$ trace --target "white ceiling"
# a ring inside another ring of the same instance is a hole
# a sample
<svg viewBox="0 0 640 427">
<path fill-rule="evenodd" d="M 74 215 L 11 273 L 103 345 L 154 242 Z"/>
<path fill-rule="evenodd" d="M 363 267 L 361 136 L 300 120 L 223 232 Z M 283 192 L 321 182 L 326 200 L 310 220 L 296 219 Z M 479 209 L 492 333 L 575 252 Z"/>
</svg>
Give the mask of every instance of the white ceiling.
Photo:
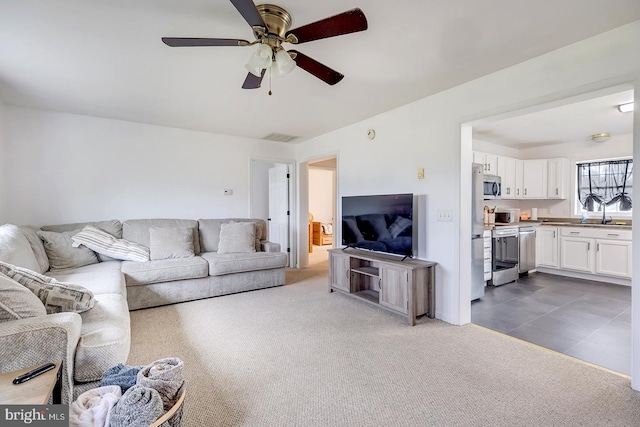
<svg viewBox="0 0 640 427">
<path fill-rule="evenodd" d="M 590 141 L 592 135 L 599 133 L 609 133 L 613 136 L 633 133 L 633 112 L 627 113 L 621 113 L 616 106 L 634 101 L 634 90 L 626 90 L 621 92 L 606 95 L 526 114 L 473 126 L 473 138 L 496 144 L 520 149 L 578 141 Z"/>
<path fill-rule="evenodd" d="M 261 139 L 272 132 L 311 138 L 627 23 L 640 19 L 640 0 L 563 0 L 549 1 L 511 0 L 400 0 L 393 2 L 378 0 L 341 1 L 283 0 L 277 2 L 294 16 L 293 28 L 360 6 L 368 18 L 368 31 L 298 45 L 296 49 L 346 75 L 343 81 L 331 87 L 299 68 L 282 80 L 273 80 L 273 96 L 267 96 L 268 81 L 258 90 L 240 89 L 246 75 L 244 64 L 252 52 L 250 48 L 230 47 L 169 48 L 160 41 L 161 36 L 243 38 L 253 40 L 251 29 L 228 0 L 0 0 L 0 101 L 9 104 Z"/>
</svg>

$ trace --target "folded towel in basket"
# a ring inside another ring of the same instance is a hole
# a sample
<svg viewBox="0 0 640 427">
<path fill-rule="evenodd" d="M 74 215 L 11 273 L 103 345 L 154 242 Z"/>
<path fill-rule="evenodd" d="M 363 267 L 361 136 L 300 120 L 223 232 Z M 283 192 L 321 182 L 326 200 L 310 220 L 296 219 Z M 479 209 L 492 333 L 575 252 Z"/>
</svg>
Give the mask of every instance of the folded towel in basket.
<svg viewBox="0 0 640 427">
<path fill-rule="evenodd" d="M 121 387 L 123 393 L 127 391 L 131 387 L 137 383 L 137 373 L 145 366 L 130 366 L 120 363 L 104 372 L 100 386 L 117 385 Z"/>
<path fill-rule="evenodd" d="M 112 427 L 147 427 L 154 422 L 164 414 L 162 399 L 156 390 L 137 384 L 127 390 L 110 412 L 110 421 Z M 170 427 L 167 421 L 160 426 L 165 427 Z"/>
<path fill-rule="evenodd" d="M 157 390 L 161 396 L 164 406 L 165 412 L 173 407 L 177 401 L 183 386 L 185 385 L 185 380 L 183 376 L 183 361 L 178 358 L 172 357 L 157 360 L 141 369 L 138 373 L 137 380 L 137 384 Z"/>
<path fill-rule="evenodd" d="M 110 425 L 110 411 L 117 403 L 122 396 L 122 392 L 120 387 L 116 385 L 111 385 L 88 390 L 80 395 L 69 407 L 69 427 L 101 427 Z"/>
</svg>

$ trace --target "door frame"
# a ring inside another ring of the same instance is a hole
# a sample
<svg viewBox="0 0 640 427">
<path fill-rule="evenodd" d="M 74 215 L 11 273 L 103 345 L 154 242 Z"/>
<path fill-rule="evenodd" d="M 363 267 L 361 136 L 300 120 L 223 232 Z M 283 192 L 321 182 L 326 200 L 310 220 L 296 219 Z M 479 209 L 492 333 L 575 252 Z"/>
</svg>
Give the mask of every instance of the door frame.
<svg viewBox="0 0 640 427">
<path fill-rule="evenodd" d="M 322 155 L 314 156 L 303 159 L 298 162 L 298 184 L 297 188 L 299 196 L 298 201 L 296 223 L 299 231 L 297 248 L 307 248 L 309 236 L 308 229 L 309 201 L 309 163 L 312 163 L 335 158 L 336 162 L 335 179 L 335 204 L 334 221 L 341 216 L 341 208 L 339 202 L 340 198 L 339 183 L 340 159 L 338 151 L 333 151 Z M 296 264 L 297 268 L 306 268 L 309 264 L 309 255 L 307 250 L 299 250 Z M 333 231 L 333 240 L 332 247 L 336 247 L 336 242 L 341 238 L 338 227 L 334 224 Z"/>
<path fill-rule="evenodd" d="M 260 177 L 254 176 L 252 165 L 254 161 L 257 162 L 277 164 L 283 164 L 288 166 L 290 176 L 289 183 L 289 208 L 290 212 L 289 225 L 289 266 L 294 266 L 297 258 L 297 248 L 298 236 L 296 225 L 296 202 L 297 198 L 296 193 L 296 163 L 291 159 L 272 158 L 259 156 L 249 156 L 249 188 L 248 195 L 249 217 L 253 218 L 255 209 L 253 201 L 253 196 L 252 191 L 254 179 L 264 179 L 268 180 L 268 176 L 264 177 Z M 286 252 L 286 248 L 281 249 Z"/>
</svg>

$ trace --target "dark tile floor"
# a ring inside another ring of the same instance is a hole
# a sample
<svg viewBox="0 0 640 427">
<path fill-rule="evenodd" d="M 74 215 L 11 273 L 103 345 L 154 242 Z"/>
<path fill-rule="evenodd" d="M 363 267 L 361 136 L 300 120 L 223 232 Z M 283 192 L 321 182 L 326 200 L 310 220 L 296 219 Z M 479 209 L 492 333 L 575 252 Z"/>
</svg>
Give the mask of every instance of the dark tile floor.
<svg viewBox="0 0 640 427">
<path fill-rule="evenodd" d="M 472 322 L 477 324 L 547 348 L 630 376 L 631 360 L 631 287 L 541 273 L 532 273 L 517 281 L 498 287 L 486 287 L 485 297 L 472 303 Z"/>
</svg>

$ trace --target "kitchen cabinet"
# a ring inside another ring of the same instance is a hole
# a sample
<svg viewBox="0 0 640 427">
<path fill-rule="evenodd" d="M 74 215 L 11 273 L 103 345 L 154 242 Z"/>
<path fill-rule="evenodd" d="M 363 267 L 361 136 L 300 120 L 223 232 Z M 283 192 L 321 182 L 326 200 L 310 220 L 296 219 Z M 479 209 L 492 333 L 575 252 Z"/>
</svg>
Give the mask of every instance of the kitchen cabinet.
<svg viewBox="0 0 640 427">
<path fill-rule="evenodd" d="M 483 276 L 483 280 L 487 281 L 492 279 L 492 241 L 491 230 L 484 230 L 483 235 L 484 271 Z"/>
<path fill-rule="evenodd" d="M 535 160 L 523 160 L 523 198 L 528 199 L 543 199 L 547 198 L 548 191 L 547 190 L 547 160 L 541 159 Z"/>
<path fill-rule="evenodd" d="M 539 266 L 555 268 L 559 268 L 559 247 L 558 228 L 556 227 L 541 226 L 536 229 L 536 266 Z"/>
<path fill-rule="evenodd" d="M 560 241 L 561 251 L 560 257 L 561 261 L 561 267 L 569 270 L 593 274 L 625 278 L 631 278 L 632 266 L 632 247 L 630 230 L 605 229 L 596 229 L 585 227 L 562 227 L 561 232 L 561 237 Z"/>
<path fill-rule="evenodd" d="M 560 250 L 561 268 L 588 273 L 593 273 L 594 257 L 591 248 L 595 242 L 591 239 L 568 237 L 562 236 L 560 240 Z"/>
<path fill-rule="evenodd" d="M 498 174 L 502 180 L 502 199 L 522 199 L 523 191 L 523 172 L 522 168 L 523 164 L 522 160 L 506 157 L 498 156 Z"/>
<path fill-rule="evenodd" d="M 478 152 L 473 150 L 473 163 L 479 163 L 484 165 L 483 173 L 489 175 L 498 175 L 498 156 L 493 154 Z"/>
<path fill-rule="evenodd" d="M 547 160 L 547 198 L 552 199 L 567 199 L 567 189 L 569 186 L 569 168 L 570 168 L 568 159 L 560 158 L 552 159 Z"/>
</svg>

